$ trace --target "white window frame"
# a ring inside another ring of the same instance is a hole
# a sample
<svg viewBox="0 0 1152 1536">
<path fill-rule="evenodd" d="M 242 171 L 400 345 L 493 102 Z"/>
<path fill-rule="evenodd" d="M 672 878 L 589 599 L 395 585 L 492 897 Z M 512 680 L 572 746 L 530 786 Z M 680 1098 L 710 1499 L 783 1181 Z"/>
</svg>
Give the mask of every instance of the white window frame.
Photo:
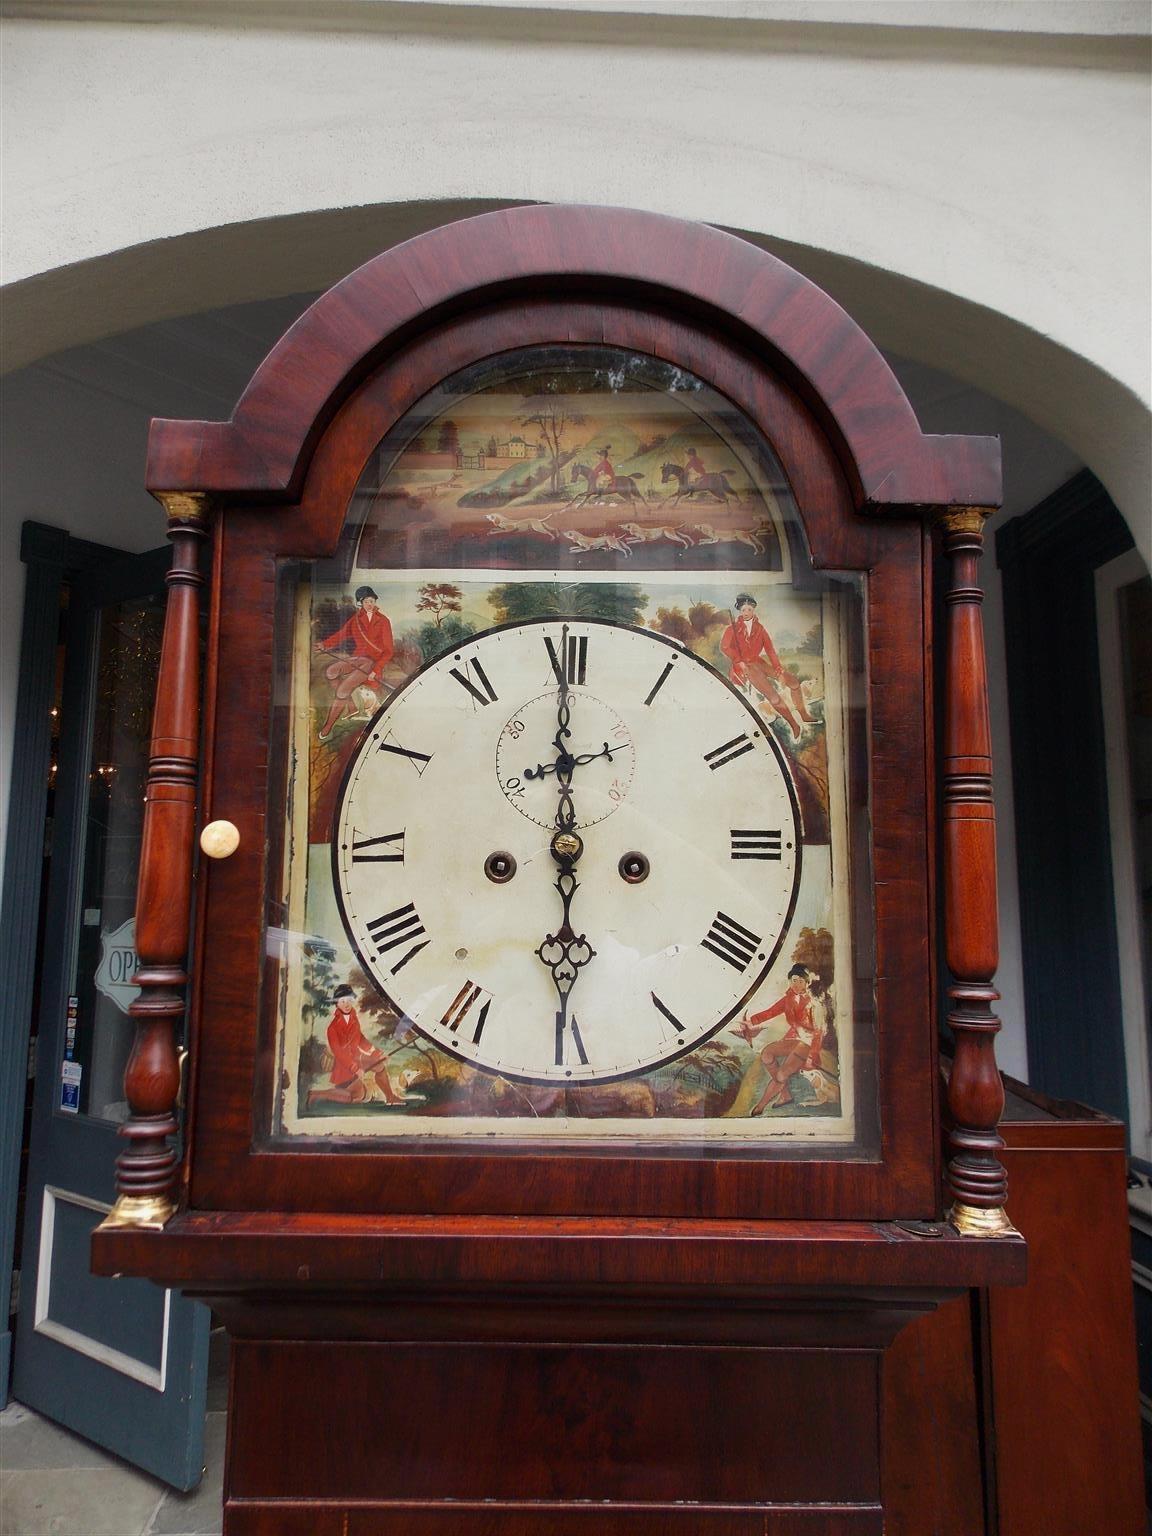
<svg viewBox="0 0 1152 1536">
<path fill-rule="evenodd" d="M 53 1319 L 51 1313 L 56 1212 L 57 1203 L 62 1201 L 103 1216 L 110 1212 L 111 1206 L 90 1197 L 52 1185 L 45 1185 L 44 1190 L 35 1304 L 34 1331 L 67 1347 L 162 1394 L 166 1388 L 171 1315 L 171 1290 L 165 1290 L 161 1332 L 161 1351 L 159 1368 Z"/>
</svg>

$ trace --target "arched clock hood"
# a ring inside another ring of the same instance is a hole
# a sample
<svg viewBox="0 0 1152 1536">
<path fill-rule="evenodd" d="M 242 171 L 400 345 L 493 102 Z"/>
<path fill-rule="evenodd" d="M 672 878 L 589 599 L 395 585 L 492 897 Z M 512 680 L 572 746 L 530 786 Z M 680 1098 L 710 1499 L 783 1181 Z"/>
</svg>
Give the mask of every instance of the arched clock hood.
<svg viewBox="0 0 1152 1536">
<path fill-rule="evenodd" d="M 147 484 L 155 492 L 194 490 L 280 501 L 296 496 L 319 434 L 356 385 L 400 346 L 443 320 L 491 305 L 611 294 L 617 304 L 632 297 L 721 329 L 781 373 L 820 417 L 852 484 L 858 507 L 882 511 L 944 505 L 999 506 L 1001 494 L 999 439 L 922 434 L 911 406 L 882 354 L 846 312 L 815 284 L 770 254 L 742 239 L 710 227 L 650 213 L 610 208 L 542 205 L 491 212 L 422 234 L 371 259 L 321 296 L 288 331 L 253 375 L 228 423 L 155 420 L 149 441 Z"/>
</svg>

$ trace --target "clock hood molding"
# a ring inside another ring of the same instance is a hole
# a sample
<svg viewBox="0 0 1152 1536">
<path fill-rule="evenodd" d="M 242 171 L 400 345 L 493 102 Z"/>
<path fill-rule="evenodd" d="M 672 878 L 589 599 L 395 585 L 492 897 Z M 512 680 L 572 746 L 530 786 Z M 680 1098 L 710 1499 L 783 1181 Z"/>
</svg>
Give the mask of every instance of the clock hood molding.
<svg viewBox="0 0 1152 1536">
<path fill-rule="evenodd" d="M 783 375 L 815 411 L 840 459 L 860 509 L 897 512 L 932 506 L 998 507 L 1001 500 L 1000 444 L 996 438 L 924 435 L 908 400 L 878 349 L 838 304 L 804 276 L 758 247 L 714 228 L 650 213 L 602 207 L 540 205 L 501 210 L 441 227 L 396 246 L 366 263 L 321 296 L 281 339 L 252 377 L 229 422 L 153 420 L 149 439 L 147 485 L 153 493 L 204 491 L 229 499 L 287 502 L 297 497 L 321 431 L 364 377 L 412 338 L 451 315 L 497 304 L 577 294 L 639 300 L 726 330 Z"/>
</svg>

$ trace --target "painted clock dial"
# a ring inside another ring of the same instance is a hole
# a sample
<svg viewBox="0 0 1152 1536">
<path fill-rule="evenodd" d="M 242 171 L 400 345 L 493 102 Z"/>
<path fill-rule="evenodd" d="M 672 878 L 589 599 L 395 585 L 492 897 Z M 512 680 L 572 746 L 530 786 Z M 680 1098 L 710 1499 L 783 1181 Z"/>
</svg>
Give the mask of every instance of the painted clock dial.
<svg viewBox="0 0 1152 1536">
<path fill-rule="evenodd" d="M 503 626 L 477 636 L 418 671 L 376 714 L 348 765 L 338 799 L 331 863 L 338 904 L 349 937 L 373 983 L 424 1036 L 479 1069 L 529 1082 L 600 1082 L 637 1074 L 694 1049 L 731 1019 L 765 977 L 788 933 L 799 881 L 801 838 L 795 791 L 780 749 L 758 712 L 708 664 L 667 637 L 607 621 L 547 619 Z"/>
</svg>

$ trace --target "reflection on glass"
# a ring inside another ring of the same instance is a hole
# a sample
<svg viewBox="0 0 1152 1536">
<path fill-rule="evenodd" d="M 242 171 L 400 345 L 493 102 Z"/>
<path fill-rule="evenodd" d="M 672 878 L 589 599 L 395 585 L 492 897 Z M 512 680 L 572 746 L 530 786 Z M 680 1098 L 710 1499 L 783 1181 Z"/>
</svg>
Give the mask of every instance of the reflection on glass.
<svg viewBox="0 0 1152 1536">
<path fill-rule="evenodd" d="M 274 1128 L 290 1135 L 525 1137 L 858 1145 L 871 1024 L 871 978 L 859 971 L 869 917 L 848 907 L 850 822 L 867 801 L 858 761 L 862 721 L 860 579 L 814 572 L 786 482 L 770 446 L 730 402 L 684 370 L 615 348 L 539 347 L 489 360 L 442 384 L 390 431 L 368 460 L 332 559 L 282 565 L 280 709 L 280 889 L 269 919 L 279 981 L 272 1006 L 278 1065 Z M 577 833 L 577 853 L 557 851 L 562 832 Z"/>
<path fill-rule="evenodd" d="M 62 1084 L 72 1087 L 71 1101 L 77 1112 L 108 1121 L 123 1121 L 128 1112 L 123 1096 L 123 1074 L 135 1030 L 126 1010 L 139 991 L 130 982 L 136 970 L 134 911 L 152 706 L 163 624 L 163 601 L 149 596 L 107 606 L 100 612 L 86 797 L 83 809 L 83 845 L 76 952 L 62 1067 Z M 69 1109 L 69 1095 L 62 1094 L 62 1107 Z"/>
</svg>

